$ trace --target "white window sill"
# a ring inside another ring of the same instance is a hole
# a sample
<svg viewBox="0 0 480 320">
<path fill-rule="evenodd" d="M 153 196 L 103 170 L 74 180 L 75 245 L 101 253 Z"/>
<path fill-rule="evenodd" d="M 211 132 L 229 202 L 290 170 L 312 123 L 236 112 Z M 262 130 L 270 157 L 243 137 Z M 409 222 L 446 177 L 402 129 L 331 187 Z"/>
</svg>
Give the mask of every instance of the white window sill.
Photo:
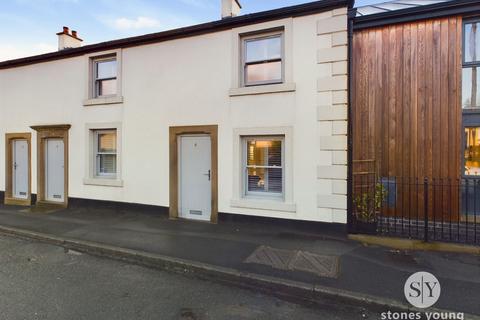
<svg viewBox="0 0 480 320">
<path fill-rule="evenodd" d="M 123 96 L 113 96 L 111 97 L 96 98 L 88 99 L 84 100 L 83 103 L 84 106 L 103 105 L 112 104 L 119 104 L 123 103 Z"/>
<path fill-rule="evenodd" d="M 285 92 L 294 92 L 296 89 L 296 83 L 283 83 L 281 84 L 263 85 L 230 89 L 229 94 L 232 97 L 236 96 L 253 95 L 265 94 Z"/>
<path fill-rule="evenodd" d="M 123 187 L 123 180 L 112 179 L 92 178 L 84 178 L 83 183 L 86 185 L 105 186 L 116 187 Z"/>
<path fill-rule="evenodd" d="M 296 212 L 296 204 L 292 203 L 284 203 L 286 202 L 272 200 L 250 199 L 244 198 L 246 199 L 232 199 L 229 204 L 233 207 L 242 208 L 257 209 L 275 211 L 292 212 Z"/>
</svg>

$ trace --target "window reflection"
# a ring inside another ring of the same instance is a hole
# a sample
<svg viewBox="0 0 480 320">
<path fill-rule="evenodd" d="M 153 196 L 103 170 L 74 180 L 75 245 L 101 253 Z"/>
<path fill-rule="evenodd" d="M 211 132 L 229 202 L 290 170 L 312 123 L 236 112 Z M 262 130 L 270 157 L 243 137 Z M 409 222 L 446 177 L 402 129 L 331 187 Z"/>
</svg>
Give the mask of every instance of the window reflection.
<svg viewBox="0 0 480 320">
<path fill-rule="evenodd" d="M 254 38 L 247 37 L 243 42 L 244 44 L 243 69 L 244 67 L 243 81 L 245 86 L 281 83 L 283 79 L 283 74 L 282 39 L 282 33 L 269 35 Z"/>
<path fill-rule="evenodd" d="M 480 32 L 479 28 L 480 26 L 480 22 L 475 22 L 473 23 L 469 23 L 465 24 L 465 28 L 464 39 L 465 47 L 464 51 L 465 57 L 465 63 L 475 62 L 480 60 Z"/>
<path fill-rule="evenodd" d="M 116 72 L 117 64 L 116 60 L 108 60 L 106 61 L 101 61 L 97 62 L 97 78 L 99 79 L 112 78 L 116 77 L 117 71 Z"/>
<path fill-rule="evenodd" d="M 281 58 L 281 36 L 276 37 L 250 40 L 246 41 L 246 63 L 253 62 L 264 61 L 268 60 L 279 59 Z"/>
<path fill-rule="evenodd" d="M 98 80 L 97 83 L 98 89 L 97 87 L 98 95 L 99 96 L 104 96 L 115 95 L 117 90 L 117 81 L 116 79 L 113 79 L 109 80 Z"/>
<path fill-rule="evenodd" d="M 269 81 L 275 82 L 276 81 L 281 82 L 282 78 L 282 65 L 280 61 L 278 62 L 272 62 L 259 64 L 247 65 L 246 70 L 246 83 L 264 82 Z"/>
</svg>

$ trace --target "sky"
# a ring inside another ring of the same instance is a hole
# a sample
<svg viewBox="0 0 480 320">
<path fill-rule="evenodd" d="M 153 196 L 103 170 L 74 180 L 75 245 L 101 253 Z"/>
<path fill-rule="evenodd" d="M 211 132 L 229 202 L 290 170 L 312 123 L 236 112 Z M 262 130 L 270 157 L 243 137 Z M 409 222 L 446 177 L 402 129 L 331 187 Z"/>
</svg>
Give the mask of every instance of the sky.
<svg viewBox="0 0 480 320">
<path fill-rule="evenodd" d="M 89 44 L 137 35 L 146 34 L 209 21 L 218 20 L 220 16 L 220 0 L 0 0 L 0 61 L 49 52 L 57 50 L 57 34 L 65 25 L 78 32 L 79 37 L 84 40 L 83 44 Z M 256 12 L 309 2 L 312 0 L 241 0 L 243 8 L 241 14 Z M 356 0 L 356 6 L 360 6 L 373 3 L 385 2 L 385 0 Z"/>
</svg>

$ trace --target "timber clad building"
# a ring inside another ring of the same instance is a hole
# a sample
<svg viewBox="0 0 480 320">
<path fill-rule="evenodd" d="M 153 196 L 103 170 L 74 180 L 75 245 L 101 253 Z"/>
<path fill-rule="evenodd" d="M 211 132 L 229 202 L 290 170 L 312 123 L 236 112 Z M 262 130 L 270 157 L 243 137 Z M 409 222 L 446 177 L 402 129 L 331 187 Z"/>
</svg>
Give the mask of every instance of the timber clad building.
<svg viewBox="0 0 480 320">
<path fill-rule="evenodd" d="M 459 233 L 467 239 L 480 218 L 480 193 L 468 188 L 469 181 L 480 175 L 480 40 L 480 2 L 476 0 L 403 0 L 355 9 L 351 0 L 326 0 L 242 16 L 240 2 L 233 0 L 222 0 L 222 20 L 190 27 L 92 45 L 82 46 L 77 33 L 65 28 L 59 34 L 59 52 L 0 63 L 0 133 L 6 136 L 0 162 L 6 171 L 0 171 L 0 186 L 7 204 L 57 204 L 65 206 L 79 199 L 100 200 L 151 205 L 167 208 L 171 218 L 197 219 L 215 222 L 221 213 L 345 224 L 354 222 L 358 214 L 357 196 L 369 192 L 379 184 L 388 191 L 381 203 L 377 231 L 388 231 L 385 226 L 417 226 L 417 233 L 422 219 L 426 237 L 432 222 L 433 229 L 455 220 Z M 479 209 L 470 209 L 477 200 Z"/>
<path fill-rule="evenodd" d="M 352 194 L 361 194 L 369 181 L 379 181 L 389 192 L 381 215 L 385 218 L 384 232 L 412 236 L 427 237 L 430 229 L 436 239 L 473 242 L 479 243 L 477 225 L 480 220 L 480 187 L 478 183 L 480 172 L 480 75 L 477 71 L 480 64 L 480 1 L 460 1 L 430 1 L 431 5 L 410 7 L 402 10 L 390 10 L 383 8 L 359 9 L 355 18 L 352 48 L 351 108 L 352 178 Z M 391 4 L 408 3 L 408 1 L 395 1 Z M 365 14 L 373 10 L 377 11 L 373 14 Z"/>
</svg>

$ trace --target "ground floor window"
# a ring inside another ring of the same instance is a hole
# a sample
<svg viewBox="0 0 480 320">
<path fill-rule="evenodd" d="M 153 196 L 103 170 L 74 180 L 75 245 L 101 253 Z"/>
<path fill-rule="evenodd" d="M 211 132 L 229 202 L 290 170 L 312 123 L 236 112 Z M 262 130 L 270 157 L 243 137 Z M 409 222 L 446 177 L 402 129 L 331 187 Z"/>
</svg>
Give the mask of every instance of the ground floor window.
<svg viewBox="0 0 480 320">
<path fill-rule="evenodd" d="M 105 130 L 94 130 L 94 138 L 95 146 L 94 144 L 95 170 L 95 175 L 99 177 L 106 178 L 116 178 L 117 168 L 117 134 L 116 129 L 111 129 Z"/>
<path fill-rule="evenodd" d="M 480 175 L 480 127 L 465 127 L 465 146 L 464 150 L 465 162 L 465 175 L 469 176 L 472 175 L 476 176 Z"/>
<path fill-rule="evenodd" d="M 244 184 L 245 196 L 252 196 L 283 197 L 284 189 L 284 136 L 254 136 L 250 137 L 243 137 L 244 163 L 243 162 L 245 176 L 244 177 Z"/>
</svg>

